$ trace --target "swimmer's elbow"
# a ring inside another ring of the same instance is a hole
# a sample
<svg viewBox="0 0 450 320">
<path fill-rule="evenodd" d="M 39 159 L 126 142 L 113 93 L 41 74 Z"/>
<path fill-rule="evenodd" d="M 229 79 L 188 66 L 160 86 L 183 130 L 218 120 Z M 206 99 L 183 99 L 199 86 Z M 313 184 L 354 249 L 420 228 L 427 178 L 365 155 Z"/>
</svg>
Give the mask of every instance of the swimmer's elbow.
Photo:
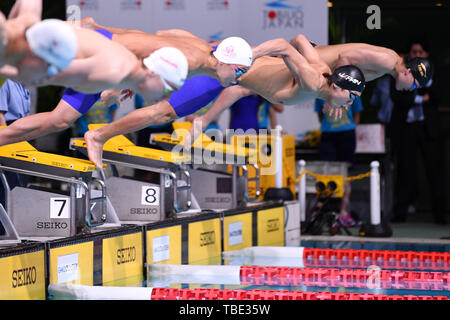
<svg viewBox="0 0 450 320">
<path fill-rule="evenodd" d="M 303 44 L 307 42 L 308 44 L 309 42 L 309 41 L 306 37 L 306 36 L 302 34 L 299 34 L 292 39 L 291 38 L 290 44 L 297 48 Z"/>
<path fill-rule="evenodd" d="M 356 64 L 358 59 L 355 59 L 355 55 L 347 51 L 348 52 L 343 52 L 339 53 L 337 67 L 345 65 Z"/>
</svg>

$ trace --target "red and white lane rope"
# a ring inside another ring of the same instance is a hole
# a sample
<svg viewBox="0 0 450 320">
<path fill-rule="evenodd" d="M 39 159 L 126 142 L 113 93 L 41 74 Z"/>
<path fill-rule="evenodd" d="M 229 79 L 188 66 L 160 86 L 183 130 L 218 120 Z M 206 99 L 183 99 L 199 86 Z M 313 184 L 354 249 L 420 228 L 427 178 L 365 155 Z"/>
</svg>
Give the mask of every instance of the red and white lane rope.
<svg viewBox="0 0 450 320">
<path fill-rule="evenodd" d="M 257 262 L 266 258 L 274 261 L 274 265 L 280 266 L 283 259 L 297 260 L 299 262 L 294 266 L 303 267 L 336 267 L 359 268 L 366 268 L 370 266 L 376 266 L 387 269 L 400 269 L 433 270 L 450 271 L 450 252 L 426 252 L 404 251 L 372 250 L 332 249 L 326 249 L 295 247 L 252 247 L 237 251 L 223 252 L 224 259 L 239 259 L 251 263 L 253 260 Z"/>
<path fill-rule="evenodd" d="M 258 290 L 238 290 L 204 289 L 149 288 L 100 287 L 63 284 L 53 284 L 48 287 L 49 294 L 55 297 L 61 297 L 82 300 L 178 300 L 259 300 L 448 300 L 446 296 L 412 295 L 391 295 L 363 293 L 364 294 L 350 293 L 314 292 L 284 291 Z"/>
<path fill-rule="evenodd" d="M 235 285 L 280 286 L 333 287 L 381 289 L 412 290 L 450 291 L 450 272 L 432 272 L 420 271 L 386 270 L 376 267 L 372 267 L 364 269 L 332 268 L 300 268 L 278 267 L 242 266 L 164 265 L 149 265 L 149 278 L 153 285 L 161 283 L 168 284 L 212 284 Z"/>
</svg>

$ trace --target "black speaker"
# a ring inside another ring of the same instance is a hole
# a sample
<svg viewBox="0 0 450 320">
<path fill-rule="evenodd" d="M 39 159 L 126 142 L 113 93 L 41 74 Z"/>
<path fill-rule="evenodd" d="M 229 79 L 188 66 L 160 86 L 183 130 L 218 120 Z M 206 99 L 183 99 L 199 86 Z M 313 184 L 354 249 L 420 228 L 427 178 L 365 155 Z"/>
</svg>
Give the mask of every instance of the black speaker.
<svg viewBox="0 0 450 320">
<path fill-rule="evenodd" d="M 264 200 L 269 201 L 292 201 L 294 200 L 294 196 L 292 192 L 289 188 L 268 188 L 264 196 Z"/>
</svg>

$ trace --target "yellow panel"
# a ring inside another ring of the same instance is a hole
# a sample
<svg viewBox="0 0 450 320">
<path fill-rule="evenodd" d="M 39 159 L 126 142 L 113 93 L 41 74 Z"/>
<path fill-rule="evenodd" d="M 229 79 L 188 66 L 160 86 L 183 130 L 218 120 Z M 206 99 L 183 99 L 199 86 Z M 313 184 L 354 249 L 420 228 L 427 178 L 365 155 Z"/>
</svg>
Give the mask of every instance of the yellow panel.
<svg viewBox="0 0 450 320">
<path fill-rule="evenodd" d="M 258 246 L 284 246 L 284 208 L 282 207 L 270 209 L 257 212 L 257 236 Z"/>
<path fill-rule="evenodd" d="M 207 264 L 211 263 L 211 259 L 215 261 L 221 258 L 221 236 L 220 219 L 213 219 L 204 221 L 196 222 L 189 224 L 188 239 L 188 264 Z"/>
<path fill-rule="evenodd" d="M 182 245 L 181 226 L 176 226 L 172 227 L 147 231 L 147 260 L 149 264 L 171 264 L 178 265 L 182 263 Z"/>
<path fill-rule="evenodd" d="M 45 254 L 43 250 L 37 252 L 18 255 L 4 258 L 0 258 L 0 300 L 45 300 Z"/>
<path fill-rule="evenodd" d="M 132 282 L 139 281 L 134 279 L 143 279 L 143 244 L 142 233 L 137 233 L 133 234 L 106 239 L 103 239 L 103 285 L 117 285 L 117 283 L 111 283 L 121 280 L 125 280 L 129 278 L 134 280 Z"/>
<path fill-rule="evenodd" d="M 94 246 L 93 242 L 85 242 L 85 243 L 50 249 L 49 271 L 50 269 L 50 284 L 66 283 L 75 284 L 86 285 L 90 286 L 93 285 L 94 262 Z"/>
<path fill-rule="evenodd" d="M 192 127 L 192 123 L 190 122 L 174 122 L 173 125 L 174 130 L 182 129 L 185 130 L 189 131 L 191 128 Z"/>
<path fill-rule="evenodd" d="M 224 218 L 224 251 L 239 250 L 252 246 L 252 212 L 233 216 L 229 216 Z"/>
<path fill-rule="evenodd" d="M 260 174 L 260 189 L 261 195 L 259 200 L 263 200 L 267 189 L 275 187 L 275 162 L 275 156 L 274 152 L 275 148 L 274 137 L 262 135 L 256 136 L 243 136 L 234 136 L 233 143 L 240 146 L 249 145 L 253 148 L 256 146 L 256 151 L 257 157 L 254 157 L 252 153 L 249 162 L 258 164 Z M 295 198 L 295 182 L 296 178 L 295 157 L 295 140 L 294 136 L 282 136 L 283 144 L 283 188 L 290 188 Z M 255 182 L 251 182 L 249 185 L 249 197 L 252 198 L 256 196 L 256 189 Z M 256 174 L 254 168 L 249 166 L 248 169 L 248 174 L 249 178 L 253 178 Z M 272 153 L 268 154 L 264 151 L 268 149 L 267 145 L 271 147 Z"/>
<path fill-rule="evenodd" d="M 0 89 L 7 80 L 6 78 L 0 77 Z"/>
</svg>

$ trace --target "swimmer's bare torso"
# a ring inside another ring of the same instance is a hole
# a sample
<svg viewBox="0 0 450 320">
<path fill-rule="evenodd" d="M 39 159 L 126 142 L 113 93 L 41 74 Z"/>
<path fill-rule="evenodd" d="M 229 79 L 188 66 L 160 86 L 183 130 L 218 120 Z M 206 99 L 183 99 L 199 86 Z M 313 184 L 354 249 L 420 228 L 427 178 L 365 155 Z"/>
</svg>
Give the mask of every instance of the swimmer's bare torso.
<svg viewBox="0 0 450 320">
<path fill-rule="evenodd" d="M 239 81 L 239 85 L 248 89 L 260 95 L 269 101 L 276 104 L 290 105 L 312 100 L 317 97 L 317 93 L 320 88 L 316 85 L 310 85 L 306 83 L 300 83 L 285 64 L 284 60 L 280 58 L 264 56 L 256 60 L 250 69 Z M 312 83 L 320 83 L 319 78 L 323 76 L 318 72 L 312 72 L 310 76 L 319 80 Z M 330 72 L 324 68 L 323 72 Z"/>
<path fill-rule="evenodd" d="M 93 31 L 74 27 L 78 40 L 78 51 L 76 57 L 68 69 L 49 79 L 42 83 L 47 84 L 62 85 L 84 93 L 97 93 L 110 88 L 125 89 L 129 87 L 131 78 L 133 73 L 140 68 L 142 68 L 141 64 L 135 55 L 119 44 Z"/>
</svg>

